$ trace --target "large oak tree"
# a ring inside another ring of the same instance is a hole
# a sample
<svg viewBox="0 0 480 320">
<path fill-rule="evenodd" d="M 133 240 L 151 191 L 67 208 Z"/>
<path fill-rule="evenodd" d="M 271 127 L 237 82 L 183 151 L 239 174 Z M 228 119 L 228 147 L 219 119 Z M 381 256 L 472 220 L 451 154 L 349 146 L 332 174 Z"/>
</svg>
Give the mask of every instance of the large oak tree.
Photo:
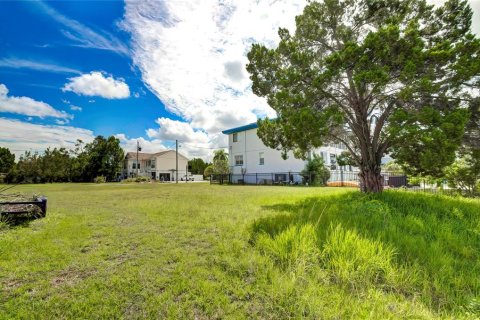
<svg viewBox="0 0 480 320">
<path fill-rule="evenodd" d="M 331 141 L 345 143 L 360 171 L 362 190 L 369 192 L 382 192 L 381 159 L 387 152 L 414 174 L 440 175 L 444 167 L 452 163 L 464 135 L 465 127 L 470 115 L 468 108 L 472 100 L 478 95 L 480 82 L 480 41 L 470 32 L 472 12 L 466 1 L 450 0 L 441 7 L 434 7 L 421 0 L 326 0 L 322 2 L 310 2 L 296 19 L 296 31 L 292 34 L 286 29 L 279 29 L 280 42 L 276 48 L 268 48 L 260 44 L 254 44 L 249 52 L 247 69 L 251 75 L 254 93 L 267 98 L 268 103 L 277 113 L 277 119 L 260 120 L 258 134 L 266 145 L 284 151 L 294 150 L 297 156 L 305 157 L 309 151 Z"/>
</svg>

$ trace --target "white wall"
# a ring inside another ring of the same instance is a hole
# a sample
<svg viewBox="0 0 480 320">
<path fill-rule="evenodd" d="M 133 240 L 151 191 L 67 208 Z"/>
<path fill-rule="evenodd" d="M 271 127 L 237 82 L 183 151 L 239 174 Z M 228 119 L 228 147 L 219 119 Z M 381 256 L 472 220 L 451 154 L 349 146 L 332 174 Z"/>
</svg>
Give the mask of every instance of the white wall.
<svg viewBox="0 0 480 320">
<path fill-rule="evenodd" d="M 299 172 L 304 169 L 306 162 L 293 156 L 293 152 L 289 152 L 286 161 L 281 156 L 281 151 L 276 150 L 265 146 L 261 140 L 257 135 L 257 128 L 236 133 L 238 134 L 238 141 L 233 143 L 233 134 L 229 134 L 228 138 L 229 144 L 229 163 L 232 173 L 237 174 L 242 174 L 242 169 L 246 170 L 245 173 L 261 173 L 284 172 Z M 329 146 L 319 148 L 314 151 L 317 155 L 322 155 L 326 165 L 330 165 L 334 154 L 337 156 L 346 150 L 339 145 L 327 145 Z M 235 155 L 243 155 L 243 166 L 235 166 Z M 264 165 L 259 165 L 259 156 L 260 152 L 264 152 Z M 347 170 L 350 168 L 344 168 Z"/>
<path fill-rule="evenodd" d="M 176 166 L 176 158 L 175 151 L 172 150 L 168 152 L 156 157 L 156 167 L 155 169 L 157 173 L 157 179 L 159 173 L 172 173 L 172 170 L 175 170 Z M 178 177 L 179 181 L 184 175 L 186 175 L 188 163 L 188 159 L 183 156 L 179 154 L 178 159 Z M 175 172 L 173 172 L 173 176 L 175 176 Z"/>
</svg>

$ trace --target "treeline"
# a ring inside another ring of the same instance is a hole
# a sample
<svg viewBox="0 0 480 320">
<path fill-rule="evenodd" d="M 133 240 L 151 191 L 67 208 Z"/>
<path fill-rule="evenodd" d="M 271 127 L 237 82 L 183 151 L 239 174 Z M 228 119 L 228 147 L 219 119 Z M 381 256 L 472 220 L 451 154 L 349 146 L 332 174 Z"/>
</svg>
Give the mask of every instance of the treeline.
<svg viewBox="0 0 480 320">
<path fill-rule="evenodd" d="M 28 151 L 23 154 L 15 164 L 13 156 L 4 150 L 7 148 L 0 148 L 0 169 L 4 176 L 3 180 L 7 183 L 19 183 L 23 182 L 30 183 L 61 182 L 91 182 L 97 177 L 104 177 L 108 181 L 112 181 L 117 179 L 121 173 L 124 157 L 124 152 L 120 145 L 120 141 L 113 136 L 106 138 L 102 136 L 98 136 L 90 143 L 85 143 L 78 139 L 73 150 L 68 150 L 64 148 L 48 148 L 43 154 L 33 153 Z"/>
</svg>

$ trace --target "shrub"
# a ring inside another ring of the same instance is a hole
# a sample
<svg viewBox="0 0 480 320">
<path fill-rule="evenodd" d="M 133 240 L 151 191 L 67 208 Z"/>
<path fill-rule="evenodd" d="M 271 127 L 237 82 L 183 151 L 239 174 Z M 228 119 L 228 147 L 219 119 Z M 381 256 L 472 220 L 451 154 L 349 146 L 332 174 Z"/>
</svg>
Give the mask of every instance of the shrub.
<svg viewBox="0 0 480 320">
<path fill-rule="evenodd" d="M 98 176 L 94 178 L 94 183 L 106 183 L 106 177 L 104 176 Z"/>
<path fill-rule="evenodd" d="M 307 182 L 313 185 L 322 185 L 322 186 L 326 185 L 328 180 L 330 177 L 330 172 L 326 166 L 325 166 L 323 158 L 315 154 L 314 154 L 312 159 L 309 160 L 305 166 L 304 170 L 301 173 L 305 180 Z"/>
<path fill-rule="evenodd" d="M 134 182 L 138 183 L 149 182 L 152 180 L 148 177 L 143 176 L 140 176 L 136 177 L 128 178 L 121 181 L 125 183 L 130 183 Z"/>
</svg>

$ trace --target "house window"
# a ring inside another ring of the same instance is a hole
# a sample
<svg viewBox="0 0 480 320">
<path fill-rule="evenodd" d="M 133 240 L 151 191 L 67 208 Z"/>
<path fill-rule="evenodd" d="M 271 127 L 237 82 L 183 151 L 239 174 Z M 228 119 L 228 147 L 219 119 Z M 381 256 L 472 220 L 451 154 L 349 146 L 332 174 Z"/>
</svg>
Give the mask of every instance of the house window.
<svg viewBox="0 0 480 320">
<path fill-rule="evenodd" d="M 235 155 L 235 166 L 242 166 L 243 164 L 243 155 Z"/>
<path fill-rule="evenodd" d="M 136 162 L 132 163 L 132 169 L 136 169 L 136 163 L 134 163 Z"/>
<path fill-rule="evenodd" d="M 233 142 L 238 142 L 238 133 L 233 133 Z"/>
<path fill-rule="evenodd" d="M 260 152 L 259 155 L 259 165 L 264 165 L 264 152 Z"/>
</svg>

